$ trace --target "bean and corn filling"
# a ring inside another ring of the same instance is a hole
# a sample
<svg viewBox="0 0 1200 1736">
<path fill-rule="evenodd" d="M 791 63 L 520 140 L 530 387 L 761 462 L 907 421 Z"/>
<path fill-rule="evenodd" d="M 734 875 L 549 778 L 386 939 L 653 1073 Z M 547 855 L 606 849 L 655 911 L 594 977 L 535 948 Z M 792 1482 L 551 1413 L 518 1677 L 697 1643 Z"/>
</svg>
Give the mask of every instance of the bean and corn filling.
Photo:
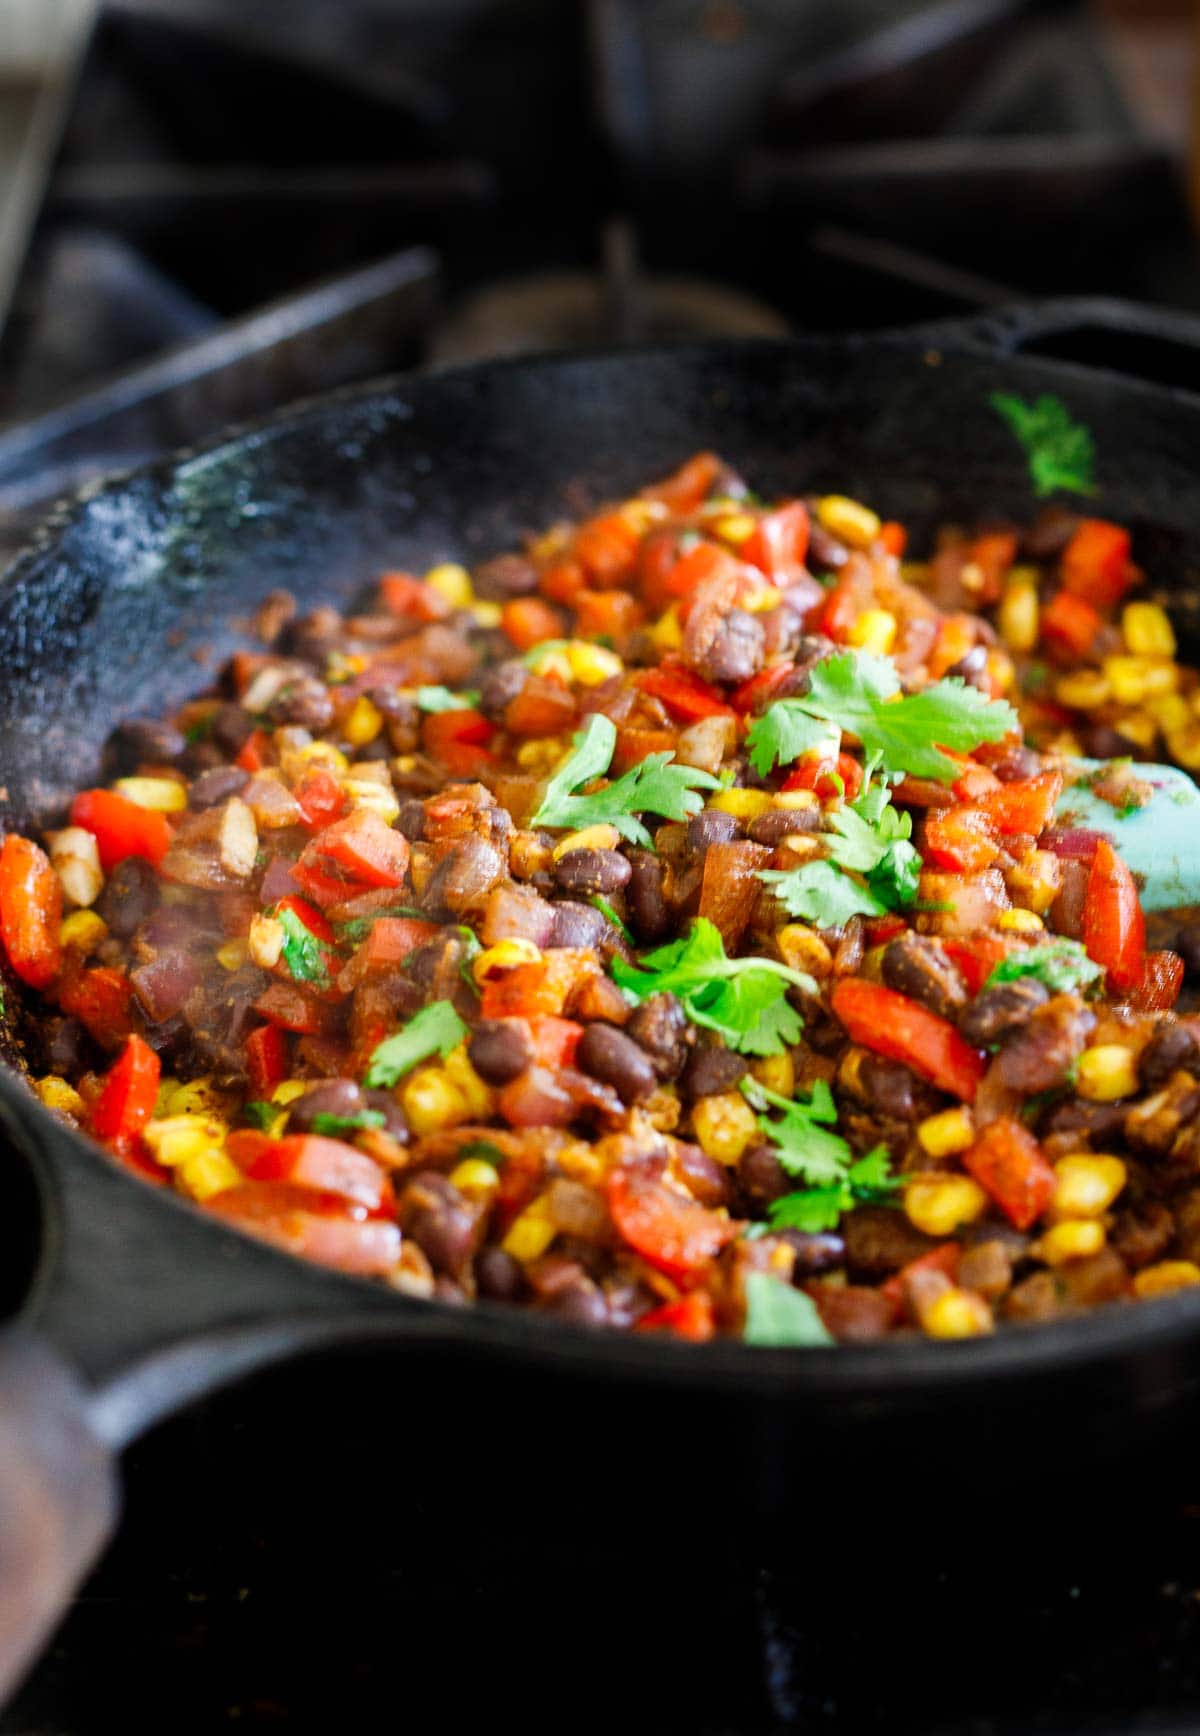
<svg viewBox="0 0 1200 1736">
<path fill-rule="evenodd" d="M 0 934 L 11 970 L 46 999 L 40 1098 L 135 1172 L 282 1248 L 421 1298 L 519 1303 L 577 1324 L 774 1344 L 977 1334 L 1200 1284 L 1200 1025 L 1179 1000 L 1200 960 L 1200 928 L 1148 937 L 1137 884 L 1120 857 L 1118 816 L 1147 799 L 1138 758 L 1200 768 L 1200 678 L 1177 662 L 1175 636 L 1117 524 L 1052 507 L 1031 526 L 944 531 L 927 561 L 906 560 L 906 530 L 848 497 L 763 502 L 719 458 L 704 452 L 636 496 L 476 565 L 383 574 L 360 613 L 298 612 L 286 592 L 272 593 L 217 689 L 165 721 L 131 720 L 110 743 L 110 775 L 38 842 L 10 833 L 0 852 Z M 1056 824 L 1056 804 L 1081 753 L 1113 761 L 1097 788 L 1114 810 L 1113 833 Z"/>
</svg>

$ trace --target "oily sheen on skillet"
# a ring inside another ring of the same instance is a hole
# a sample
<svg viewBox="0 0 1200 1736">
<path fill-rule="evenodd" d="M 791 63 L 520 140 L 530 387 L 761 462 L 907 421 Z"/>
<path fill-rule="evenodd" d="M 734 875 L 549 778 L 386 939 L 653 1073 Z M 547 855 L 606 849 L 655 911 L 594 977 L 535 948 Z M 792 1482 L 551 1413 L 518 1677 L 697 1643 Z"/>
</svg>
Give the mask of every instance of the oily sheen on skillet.
<svg viewBox="0 0 1200 1736">
<path fill-rule="evenodd" d="M 931 335 L 783 345 L 715 345 L 658 352 L 503 363 L 368 388 L 296 409 L 266 425 L 68 504 L 9 575 L 0 596 L 0 782 L 6 831 L 52 818 L 75 789 L 96 781 L 104 739 L 123 716 L 157 714 L 186 699 L 245 637 L 246 619 L 272 588 L 287 587 L 303 607 L 348 601 L 381 566 L 486 557 L 585 498 L 616 498 L 703 445 L 717 449 L 768 492 L 850 491 L 923 533 L 940 521 L 1032 511 L 1021 453 L 986 404 L 991 392 L 1058 393 L 1092 430 L 1099 453 L 1097 508 L 1132 526 L 1158 572 L 1178 575 L 1175 621 L 1187 632 L 1200 547 L 1200 490 L 1193 477 L 1200 403 L 1093 371 L 1009 355 L 1039 316 Z M 542 1369 L 546 1404 L 568 1379 L 601 1383 L 608 1403 L 638 1428 L 638 1390 L 704 1401 L 707 1420 L 761 1458 L 760 1498 L 784 1519 L 798 1453 L 810 1475 L 827 1459 L 849 1464 L 886 1426 L 890 1462 L 902 1464 L 939 1432 L 988 1412 L 987 1454 L 1012 1461 L 1034 1403 L 1043 1442 L 1058 1428 L 1118 1452 L 1191 1394 L 1200 1357 L 1200 1307 L 1194 1295 L 960 1345 L 909 1344 L 806 1352 L 687 1345 L 571 1330 L 517 1309 L 449 1310 L 308 1267 L 237 1235 L 161 1191 L 142 1188 L 34 1102 L 14 1073 L 35 1050 L 21 986 L 7 982 L 1 1098 L 14 1210 L 36 1189 L 39 1240 L 28 1304 L 0 1354 L 0 1674 L 12 1683 L 116 1520 L 114 1453 L 160 1415 L 272 1358 L 336 1344 L 370 1344 L 374 1354 L 461 1356 Z"/>
</svg>

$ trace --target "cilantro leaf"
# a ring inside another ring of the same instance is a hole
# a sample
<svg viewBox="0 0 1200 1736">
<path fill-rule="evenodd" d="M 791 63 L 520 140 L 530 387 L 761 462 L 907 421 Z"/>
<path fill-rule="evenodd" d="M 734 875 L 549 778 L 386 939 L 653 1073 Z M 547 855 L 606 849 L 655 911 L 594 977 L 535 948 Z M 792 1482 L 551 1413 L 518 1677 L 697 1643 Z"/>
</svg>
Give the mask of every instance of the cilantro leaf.
<svg viewBox="0 0 1200 1736">
<path fill-rule="evenodd" d="M 826 722 L 808 715 L 801 700 L 778 700 L 754 720 L 746 736 L 751 765 L 760 776 L 766 776 L 775 765 L 786 765 L 806 755 L 815 753 L 824 757 L 836 756 L 840 745 L 840 731 Z"/>
<path fill-rule="evenodd" d="M 486 1162 L 498 1170 L 506 1161 L 504 1152 L 491 1141 L 478 1140 L 469 1142 L 458 1149 L 457 1156 L 459 1161 L 474 1159 Z"/>
<path fill-rule="evenodd" d="M 264 1132 L 269 1132 L 275 1121 L 283 1112 L 285 1106 L 264 1101 L 257 1100 L 248 1102 L 243 1106 L 242 1113 L 246 1120 L 253 1126 Z"/>
<path fill-rule="evenodd" d="M 732 1049 L 759 1056 L 776 1053 L 799 1038 L 803 1020 L 786 999 L 788 984 L 816 993 L 812 978 L 774 961 L 757 957 L 728 959 L 720 932 L 707 918 L 697 918 L 686 936 L 644 956 L 637 967 L 615 955 L 611 965 L 613 978 L 624 991 L 640 1001 L 657 992 L 674 992 L 692 1022 L 716 1031 Z"/>
<path fill-rule="evenodd" d="M 1060 489 L 1085 494 L 1094 493 L 1095 446 L 1090 431 L 1082 424 L 1073 421 L 1064 403 L 1054 395 L 1045 394 L 1030 403 L 1012 394 L 997 392 L 989 395 L 988 404 L 1004 419 L 1024 450 L 1035 492 L 1039 496 L 1046 496 Z"/>
<path fill-rule="evenodd" d="M 871 891 L 836 867 L 831 861 L 817 860 L 790 870 L 759 870 L 756 876 L 771 888 L 790 916 L 821 928 L 841 928 L 855 915 L 878 917 L 885 914 L 885 906 Z"/>
<path fill-rule="evenodd" d="M 326 956 L 318 939 L 295 912 L 285 907 L 275 907 L 271 913 L 284 929 L 282 956 L 294 980 L 313 984 L 319 987 L 328 986 L 329 978 Z"/>
<path fill-rule="evenodd" d="M 436 1053 L 444 1057 L 468 1037 L 467 1027 L 449 1001 L 441 1000 L 425 1005 L 402 1029 L 380 1043 L 373 1052 L 365 1079 L 368 1088 L 391 1088 L 407 1072 Z"/>
<path fill-rule="evenodd" d="M 346 1116 L 328 1113 L 318 1113 L 312 1117 L 311 1126 L 312 1132 L 319 1135 L 337 1137 L 344 1133 L 361 1129 L 373 1129 L 385 1126 L 386 1118 L 382 1111 L 365 1109 Z"/>
<path fill-rule="evenodd" d="M 542 802 L 529 823 L 531 827 L 546 826 L 575 830 L 598 824 L 611 824 L 630 842 L 650 848 L 651 835 L 634 815 L 648 811 L 678 822 L 700 811 L 703 803 L 699 790 L 719 787 L 715 777 L 696 768 L 670 763 L 674 756 L 670 752 L 653 753 L 599 791 L 589 795 L 578 795 L 580 787 L 607 773 L 616 746 L 616 727 L 608 717 L 595 712 L 576 736 L 574 751 L 549 780 Z"/>
<path fill-rule="evenodd" d="M 419 686 L 415 692 L 415 701 L 419 709 L 428 713 L 439 713 L 449 711 L 474 709 L 478 705 L 480 694 L 478 690 L 466 690 L 456 693 L 441 685 Z"/>
<path fill-rule="evenodd" d="M 786 1173 L 804 1180 L 815 1188 L 843 1182 L 852 1161 L 851 1148 L 841 1136 L 827 1129 L 837 1121 L 837 1110 L 828 1084 L 822 1080 L 815 1083 L 807 1102 L 784 1097 L 768 1089 L 752 1078 L 742 1080 L 742 1090 L 753 1107 L 761 1111 L 769 1107 L 782 1112 L 778 1121 L 759 1113 L 758 1126 L 774 1148 L 774 1154 Z"/>
<path fill-rule="evenodd" d="M 830 1345 L 834 1342 L 811 1298 L 804 1292 L 766 1273 L 752 1273 L 745 1279 L 746 1315 L 743 1337 L 746 1344 L 779 1347 Z"/>
<path fill-rule="evenodd" d="M 819 1234 L 836 1228 L 842 1216 L 861 1203 L 890 1203 L 893 1195 L 903 1185 L 901 1178 L 891 1175 L 889 1154 L 885 1147 L 879 1146 L 851 1165 L 840 1182 L 791 1192 L 774 1201 L 769 1208 L 769 1230 L 792 1228 L 807 1234 Z"/>
<path fill-rule="evenodd" d="M 1053 993 L 1077 991 L 1103 977 L 1103 969 L 1091 959 L 1079 942 L 1065 938 L 1056 939 L 1015 952 L 995 966 L 985 984 L 985 988 L 1027 977 L 1041 981 Z"/>
<path fill-rule="evenodd" d="M 813 715 L 833 722 L 858 737 L 867 756 L 878 760 L 883 771 L 891 777 L 910 775 L 950 783 L 959 775 L 959 768 L 939 747 L 967 753 L 984 742 L 996 741 L 1019 726 L 1017 716 L 1006 701 L 989 701 L 977 689 L 956 678 L 943 679 L 912 695 L 901 695 L 898 673 L 890 660 L 868 654 L 847 653 L 818 664 L 812 673 L 809 693 L 799 702 Z"/>
<path fill-rule="evenodd" d="M 883 781 L 874 782 L 869 779 L 855 802 L 841 805 L 830 815 L 829 859 L 806 863 L 791 871 L 762 870 L 757 877 L 771 886 L 789 914 L 822 927 L 841 927 L 856 913 L 873 917 L 916 900 L 922 862 L 911 841 L 912 817 L 894 808 Z M 867 886 L 847 877 L 850 873 L 866 876 Z"/>
</svg>

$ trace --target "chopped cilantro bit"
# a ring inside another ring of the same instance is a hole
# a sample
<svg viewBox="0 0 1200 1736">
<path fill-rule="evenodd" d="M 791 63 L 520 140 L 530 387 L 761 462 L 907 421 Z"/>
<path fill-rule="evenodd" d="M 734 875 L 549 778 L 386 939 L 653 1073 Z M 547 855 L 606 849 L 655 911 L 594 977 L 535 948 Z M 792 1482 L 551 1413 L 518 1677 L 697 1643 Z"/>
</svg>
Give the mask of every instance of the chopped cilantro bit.
<svg viewBox="0 0 1200 1736">
<path fill-rule="evenodd" d="M 254 1127 L 268 1133 L 278 1116 L 283 1113 L 285 1106 L 255 1099 L 243 1105 L 242 1115 Z"/>
<path fill-rule="evenodd" d="M 1039 496 L 1047 496 L 1059 489 L 1087 495 L 1094 493 L 1095 445 L 1089 429 L 1072 419 L 1066 405 L 1056 396 L 1046 393 L 1030 403 L 1013 394 L 997 392 L 990 395 L 988 403 L 1006 422 L 1024 450 L 1035 492 Z"/>
<path fill-rule="evenodd" d="M 600 894 L 593 894 L 589 901 L 622 935 L 624 939 L 632 944 L 634 938 L 627 926 L 622 920 L 609 901 Z"/>
<path fill-rule="evenodd" d="M 456 693 L 441 685 L 419 686 L 415 692 L 415 702 L 420 710 L 430 713 L 473 709 L 478 705 L 480 694 L 478 690 L 466 690 Z"/>
<path fill-rule="evenodd" d="M 407 1072 L 436 1053 L 444 1057 L 465 1040 L 468 1033 L 466 1026 L 449 1001 L 443 1000 L 424 1006 L 402 1029 L 380 1043 L 373 1052 L 365 1080 L 367 1088 L 391 1088 Z"/>
<path fill-rule="evenodd" d="M 208 738 L 212 730 L 215 712 L 197 720 L 188 726 L 184 733 L 185 742 L 189 745 L 194 745 Z"/>
<path fill-rule="evenodd" d="M 325 1113 L 318 1113 L 312 1117 L 311 1128 L 315 1134 L 337 1137 L 343 1133 L 357 1130 L 378 1128 L 385 1125 L 386 1117 L 381 1111 L 365 1109 L 348 1116 Z"/>
<path fill-rule="evenodd" d="M 743 1336 L 746 1343 L 766 1347 L 827 1346 L 834 1342 L 811 1298 L 807 1294 L 776 1278 L 764 1273 L 751 1273 L 745 1280 L 746 1316 Z"/>
<path fill-rule="evenodd" d="M 498 1170 L 506 1161 L 504 1152 L 491 1141 L 479 1140 L 467 1143 L 458 1149 L 457 1155 L 458 1161 L 473 1160 L 484 1161 Z"/>
<path fill-rule="evenodd" d="M 295 912 L 287 908 L 276 907 L 270 912 L 283 927 L 285 936 L 282 949 L 282 956 L 294 980 L 322 987 L 328 985 L 329 975 L 325 953 L 316 937 Z"/>
<path fill-rule="evenodd" d="M 1042 982 L 1053 993 L 1076 992 L 1104 977 L 1103 969 L 1090 958 L 1081 943 L 1067 938 L 1056 938 L 1046 943 L 1036 945 L 1014 952 L 994 967 L 987 980 L 985 988 L 1030 977 Z"/>
<path fill-rule="evenodd" d="M 714 776 L 692 767 L 672 764 L 673 754 L 666 752 L 652 754 L 603 788 L 588 796 L 577 793 L 582 786 L 607 773 L 616 745 L 616 726 L 605 715 L 595 712 L 575 738 L 574 751 L 550 779 L 540 806 L 528 824 L 533 827 L 543 826 L 575 830 L 598 824 L 612 824 L 627 841 L 650 847 L 651 836 L 635 815 L 648 811 L 679 822 L 700 811 L 703 803 L 699 790 L 719 787 Z"/>
<path fill-rule="evenodd" d="M 415 907 L 398 905 L 385 908 L 366 916 L 347 919 L 336 924 L 340 939 L 349 944 L 358 944 L 367 936 L 376 922 L 381 919 L 398 917 L 413 918 L 429 922 L 431 918 L 428 913 Z"/>
<path fill-rule="evenodd" d="M 774 961 L 757 957 L 728 959 L 720 932 L 707 918 L 697 918 L 687 936 L 644 956 L 638 968 L 615 956 L 611 965 L 613 977 L 620 987 L 640 1001 L 657 992 L 674 992 L 691 1021 L 719 1033 L 731 1048 L 758 1056 L 774 1054 L 798 1040 L 803 1022 L 786 997 L 789 984 L 815 994 L 812 978 Z"/>
</svg>

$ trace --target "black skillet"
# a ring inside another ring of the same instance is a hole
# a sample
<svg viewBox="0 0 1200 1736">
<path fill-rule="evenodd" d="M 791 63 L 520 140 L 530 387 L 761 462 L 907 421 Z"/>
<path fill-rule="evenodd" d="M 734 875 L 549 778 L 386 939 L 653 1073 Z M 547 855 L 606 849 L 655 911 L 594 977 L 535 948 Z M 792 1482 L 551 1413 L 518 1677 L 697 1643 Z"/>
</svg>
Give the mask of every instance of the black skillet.
<svg viewBox="0 0 1200 1736">
<path fill-rule="evenodd" d="M 1097 509 L 1136 527 L 1140 555 L 1186 628 L 1195 616 L 1200 539 L 1200 399 L 1092 369 L 1019 357 L 1020 348 L 1070 328 L 1081 344 L 1118 327 L 1139 341 L 1197 345 L 1189 324 L 1095 305 L 1027 311 L 895 338 L 733 345 L 494 364 L 340 394 L 68 504 L 6 577 L 0 597 L 0 817 L 7 826 L 54 816 L 74 788 L 95 778 L 105 737 L 123 715 L 159 713 L 196 691 L 241 639 L 238 625 L 269 590 L 286 585 L 304 605 L 349 598 L 383 565 L 485 556 L 582 501 L 622 495 L 704 445 L 719 449 L 767 494 L 837 488 L 923 530 L 942 520 L 1031 513 L 1026 466 L 987 400 L 991 391 L 1056 392 L 1093 431 L 1099 455 Z M 752 1351 L 731 1342 L 700 1348 L 562 1328 L 525 1311 L 426 1305 L 295 1262 L 124 1174 L 35 1103 L 15 1070 L 0 1067 L 0 1119 L 9 1136 L 9 1215 L 21 1212 L 34 1179 L 42 1229 L 34 1279 L 20 1321 L 0 1342 L 0 1691 L 14 1683 L 112 1529 L 117 1512 L 116 1453 L 155 1420 L 194 1397 L 274 1359 L 323 1348 L 366 1347 L 371 1357 L 435 1353 L 469 1378 L 471 1358 L 536 1376 L 549 1404 L 581 1383 L 627 1413 L 634 1432 L 650 1393 L 756 1442 L 758 1499 L 783 1520 L 791 1486 L 886 1440 L 890 1465 L 918 1462 L 934 1441 L 970 1435 L 974 1471 L 1026 1460 L 1034 1417 L 1040 1458 L 1070 1436 L 1094 1454 L 1143 1440 L 1198 1388 L 1200 1293 L 972 1343 L 792 1352 Z M 9 1058 L 37 1065 L 36 1014 L 8 982 L 5 1021 Z"/>
</svg>

